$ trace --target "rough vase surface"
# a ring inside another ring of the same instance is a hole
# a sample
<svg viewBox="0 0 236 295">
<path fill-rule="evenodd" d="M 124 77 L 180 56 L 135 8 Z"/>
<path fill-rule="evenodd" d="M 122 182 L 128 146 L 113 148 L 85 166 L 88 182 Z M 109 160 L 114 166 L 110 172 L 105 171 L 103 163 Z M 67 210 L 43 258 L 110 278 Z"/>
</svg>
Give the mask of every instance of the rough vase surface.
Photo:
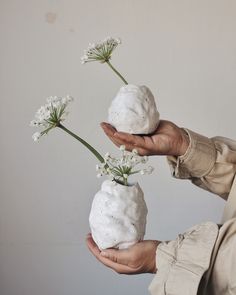
<svg viewBox="0 0 236 295">
<path fill-rule="evenodd" d="M 147 207 L 144 198 L 143 192 L 138 183 L 131 186 L 124 186 L 110 180 L 107 180 L 102 183 L 101 189 L 95 196 L 93 201 L 89 218 L 91 232 L 94 240 L 100 249 L 114 248 L 123 249 L 127 248 L 143 239 L 145 232 L 146 225 Z"/>
<path fill-rule="evenodd" d="M 149 88 L 145 86 L 139 86 L 128 84 L 128 85 L 121 87 L 115 98 L 114 98 L 108 111 L 108 122 L 113 126 L 119 131 L 135 134 L 149 134 L 155 131 L 158 126 L 159 122 L 159 113 L 157 109 L 154 97 Z"/>
</svg>

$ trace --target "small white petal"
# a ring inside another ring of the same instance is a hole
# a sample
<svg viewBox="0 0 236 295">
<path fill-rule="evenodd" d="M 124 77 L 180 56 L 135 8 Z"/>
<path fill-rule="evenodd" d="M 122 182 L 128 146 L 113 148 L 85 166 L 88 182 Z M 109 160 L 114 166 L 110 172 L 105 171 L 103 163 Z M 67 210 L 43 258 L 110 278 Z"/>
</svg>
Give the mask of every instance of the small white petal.
<svg viewBox="0 0 236 295">
<path fill-rule="evenodd" d="M 137 149 L 133 149 L 132 152 L 133 155 L 138 155 L 138 153 Z"/>
<path fill-rule="evenodd" d="M 35 142 L 37 142 L 41 136 L 41 133 L 39 132 L 37 132 L 33 134 L 32 137 Z"/>
<path fill-rule="evenodd" d="M 142 156 L 141 162 L 143 163 L 147 163 L 148 159 L 148 156 L 144 156 L 143 158 Z"/>
<path fill-rule="evenodd" d="M 33 127 L 38 126 L 38 121 L 34 120 L 33 119 L 30 123 L 30 127 L 31 126 Z"/>
<path fill-rule="evenodd" d="M 107 152 L 104 157 L 106 159 L 108 159 L 110 157 L 110 153 L 108 152 Z"/>
<path fill-rule="evenodd" d="M 151 166 L 150 165 L 147 169 L 148 174 L 151 174 L 154 170 L 155 169 Z"/>
</svg>

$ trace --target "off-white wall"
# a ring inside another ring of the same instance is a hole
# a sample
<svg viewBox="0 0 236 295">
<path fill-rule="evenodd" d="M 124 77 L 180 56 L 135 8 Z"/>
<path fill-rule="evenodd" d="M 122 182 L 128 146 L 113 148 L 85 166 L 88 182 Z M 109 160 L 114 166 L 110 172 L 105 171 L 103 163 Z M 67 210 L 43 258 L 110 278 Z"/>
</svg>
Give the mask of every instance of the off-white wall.
<svg viewBox="0 0 236 295">
<path fill-rule="evenodd" d="M 152 275 L 130 276 L 120 276 L 101 265 L 89 254 L 84 241 L 88 228 L 88 215 L 92 199 L 102 180 L 96 180 L 94 168 L 96 161 L 87 151 L 71 138 L 56 130 L 36 145 L 31 139 L 32 130 L 28 125 L 34 113 L 47 96 L 70 94 L 76 98 L 66 125 L 87 139 L 103 153 L 116 150 L 114 146 L 109 142 L 99 127 L 99 122 L 106 119 L 108 105 L 122 83 L 104 66 L 97 64 L 80 65 L 80 57 L 87 44 L 110 35 L 122 37 L 123 43 L 115 52 L 113 62 L 132 83 L 148 85 L 156 96 L 161 117 L 209 136 L 220 135 L 235 138 L 235 115 L 236 103 L 235 96 L 236 74 L 236 2 L 232 0 L 181 0 L 177 1 L 155 0 L 150 1 L 128 0 L 115 1 L 51 0 L 0 0 L 0 17 L 1 103 L 0 114 L 1 146 L 0 161 L 1 165 L 0 232 L 0 295 L 51 295 L 132 294 L 141 295 L 148 294 L 147 287 L 152 278 Z M 180 232 L 199 222 L 207 220 L 219 222 L 224 202 L 218 198 L 193 186 L 186 181 L 171 179 L 165 158 L 157 157 L 150 160 L 157 170 L 152 176 L 139 180 L 145 192 L 149 211 L 147 233 L 146 237 L 156 239 L 172 239 Z"/>
</svg>

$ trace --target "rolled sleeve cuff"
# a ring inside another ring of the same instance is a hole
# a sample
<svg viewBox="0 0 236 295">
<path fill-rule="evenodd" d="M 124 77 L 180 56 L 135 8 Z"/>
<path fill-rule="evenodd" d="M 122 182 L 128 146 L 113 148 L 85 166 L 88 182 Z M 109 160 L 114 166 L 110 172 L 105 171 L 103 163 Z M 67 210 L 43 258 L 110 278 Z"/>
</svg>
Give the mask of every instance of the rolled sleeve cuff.
<svg viewBox="0 0 236 295">
<path fill-rule="evenodd" d="M 199 177 L 197 178 L 203 177 L 209 173 L 213 167 L 215 163 L 216 157 L 216 149 L 214 144 L 212 140 L 207 137 L 201 135 L 187 129 L 184 129 L 188 135 L 190 140 L 189 146 L 185 154 L 181 156 L 177 157 L 170 156 L 166 157 L 171 168 L 172 175 L 177 178 L 184 178 Z"/>
<path fill-rule="evenodd" d="M 193 295 L 197 294 L 200 281 L 205 271 L 209 268 L 211 256 L 218 234 L 219 229 L 216 223 L 210 222 L 205 222 L 191 228 L 183 235 L 179 235 L 177 239 L 173 241 L 160 243 L 157 248 L 156 257 L 157 272 L 149 288 L 150 293 L 153 295 Z"/>
</svg>

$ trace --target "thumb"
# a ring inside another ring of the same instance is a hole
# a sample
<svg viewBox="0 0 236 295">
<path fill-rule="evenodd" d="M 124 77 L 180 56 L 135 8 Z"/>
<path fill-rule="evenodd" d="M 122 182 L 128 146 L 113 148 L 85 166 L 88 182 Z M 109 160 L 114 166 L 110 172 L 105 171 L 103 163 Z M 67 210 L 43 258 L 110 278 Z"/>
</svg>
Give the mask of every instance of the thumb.
<svg viewBox="0 0 236 295">
<path fill-rule="evenodd" d="M 128 255 L 127 250 L 107 249 L 108 250 L 104 250 L 99 254 L 102 256 L 116 263 L 122 264 L 124 265 L 128 265 Z"/>
</svg>

